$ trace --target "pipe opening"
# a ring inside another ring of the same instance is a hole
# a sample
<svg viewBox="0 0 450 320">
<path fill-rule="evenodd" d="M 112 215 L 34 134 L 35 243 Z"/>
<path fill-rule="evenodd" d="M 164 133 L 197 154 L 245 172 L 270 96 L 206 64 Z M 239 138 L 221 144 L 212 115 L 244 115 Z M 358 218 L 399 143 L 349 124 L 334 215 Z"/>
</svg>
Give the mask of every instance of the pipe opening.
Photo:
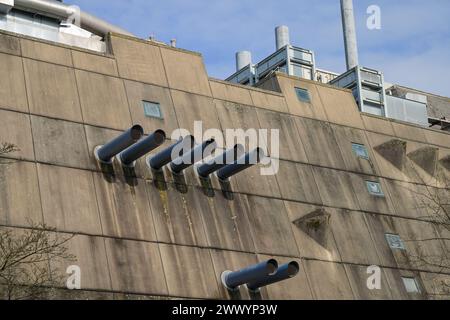
<svg viewBox="0 0 450 320">
<path fill-rule="evenodd" d="M 291 278 L 295 277 L 298 273 L 300 269 L 298 262 L 294 261 L 293 261 L 288 264 L 287 272 L 290 279 Z"/>
<path fill-rule="evenodd" d="M 271 259 L 267 261 L 267 265 L 266 266 L 268 273 L 268 275 L 272 275 L 276 273 L 278 269 L 278 263 L 275 259 Z"/>
<path fill-rule="evenodd" d="M 139 125 L 134 125 L 131 129 L 131 135 L 132 139 L 136 141 L 140 139 L 144 134 L 144 129 Z"/>
<path fill-rule="evenodd" d="M 166 137 L 166 133 L 163 130 L 159 129 L 154 132 L 155 141 L 159 144 L 161 144 L 165 141 Z"/>
</svg>

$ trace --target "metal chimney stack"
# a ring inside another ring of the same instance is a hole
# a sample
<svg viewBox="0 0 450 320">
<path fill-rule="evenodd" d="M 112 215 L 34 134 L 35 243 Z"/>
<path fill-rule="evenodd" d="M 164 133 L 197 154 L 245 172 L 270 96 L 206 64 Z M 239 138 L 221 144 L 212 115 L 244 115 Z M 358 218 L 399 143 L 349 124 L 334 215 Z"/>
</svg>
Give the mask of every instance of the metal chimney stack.
<svg viewBox="0 0 450 320">
<path fill-rule="evenodd" d="M 356 33 L 355 20 L 354 15 L 353 4 L 352 0 L 341 0 L 341 9 L 342 19 L 344 38 L 346 57 L 347 70 L 349 70 L 357 66 L 358 66 L 358 54 Z"/>
<path fill-rule="evenodd" d="M 252 61 L 251 52 L 247 51 L 240 51 L 236 53 L 236 71 L 238 71 L 250 64 L 252 63 Z"/>
<path fill-rule="evenodd" d="M 278 50 L 290 44 L 289 32 L 289 28 L 287 26 L 283 25 L 282 25 L 275 28 L 276 48 L 276 50 Z"/>
</svg>

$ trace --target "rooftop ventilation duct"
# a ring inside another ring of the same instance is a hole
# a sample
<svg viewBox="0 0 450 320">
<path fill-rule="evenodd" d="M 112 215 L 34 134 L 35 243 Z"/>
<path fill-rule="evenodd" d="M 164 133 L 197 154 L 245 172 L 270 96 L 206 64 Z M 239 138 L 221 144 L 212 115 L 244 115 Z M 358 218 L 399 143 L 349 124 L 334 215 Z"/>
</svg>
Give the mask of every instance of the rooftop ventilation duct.
<svg viewBox="0 0 450 320">
<path fill-rule="evenodd" d="M 119 154 L 119 159 L 122 164 L 126 166 L 133 165 L 134 162 L 149 152 L 155 149 L 164 143 L 166 136 L 165 132 L 162 130 L 157 130 L 149 136 L 134 144 Z"/>
<path fill-rule="evenodd" d="M 238 71 L 252 64 L 252 59 L 251 52 L 247 51 L 240 51 L 236 53 L 236 71 Z"/>
<path fill-rule="evenodd" d="M 59 1 L 49 0 L 14 0 L 14 7 L 22 10 L 44 15 L 63 20 L 75 17 L 73 16 L 79 13 L 75 6 L 68 5 L 64 4 Z M 110 32 L 134 36 L 131 33 L 94 16 L 80 10 L 80 21 L 81 25 L 80 27 L 95 34 L 103 37 Z"/>
<path fill-rule="evenodd" d="M 147 165 L 151 168 L 155 170 L 160 170 L 166 165 L 172 161 L 172 158 L 176 158 L 183 154 L 185 150 L 191 149 L 194 145 L 194 137 L 191 135 L 189 135 L 180 139 L 175 143 L 165 149 L 157 154 L 147 159 Z M 172 157 L 173 154 L 176 157 Z"/>
<path fill-rule="evenodd" d="M 276 49 L 278 50 L 290 44 L 289 28 L 287 26 L 283 25 L 279 26 L 278 25 L 275 29 Z"/>
<path fill-rule="evenodd" d="M 197 168 L 197 171 L 200 176 L 204 178 L 226 166 L 227 164 L 234 163 L 244 152 L 244 148 L 241 144 L 237 144 L 232 148 L 213 159 L 202 165 Z"/>
<path fill-rule="evenodd" d="M 133 144 L 137 141 L 142 137 L 144 133 L 143 128 L 139 125 L 135 125 L 117 137 L 106 144 L 102 146 L 97 147 L 95 151 L 95 155 L 98 160 L 104 163 L 111 163 L 112 158 Z"/>
<path fill-rule="evenodd" d="M 343 30 L 346 58 L 347 70 L 353 69 L 355 67 L 359 65 L 358 58 L 357 40 L 354 13 L 352 0 L 341 0 L 341 9 Z"/>
<path fill-rule="evenodd" d="M 256 282 L 260 281 L 269 275 L 275 274 L 278 268 L 278 263 L 275 259 L 270 259 L 270 260 L 256 264 L 240 270 L 234 272 L 230 271 L 226 271 L 222 273 L 221 277 L 222 283 L 228 290 L 232 291 L 236 291 L 240 285 Z"/>
<path fill-rule="evenodd" d="M 224 167 L 217 172 L 217 176 L 218 176 L 220 180 L 225 181 L 234 175 L 256 164 L 258 164 L 265 155 L 263 150 L 260 148 L 258 148 L 248 153 L 244 156 L 237 160 L 235 162 Z"/>
</svg>

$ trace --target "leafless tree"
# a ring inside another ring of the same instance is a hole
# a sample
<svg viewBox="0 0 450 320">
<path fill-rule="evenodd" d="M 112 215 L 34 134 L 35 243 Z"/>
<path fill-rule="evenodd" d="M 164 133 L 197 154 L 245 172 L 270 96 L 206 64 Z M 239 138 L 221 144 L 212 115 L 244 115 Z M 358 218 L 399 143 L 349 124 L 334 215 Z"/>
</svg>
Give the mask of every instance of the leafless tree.
<svg viewBox="0 0 450 320">
<path fill-rule="evenodd" d="M 444 167 L 437 165 L 434 177 L 425 178 L 416 167 L 411 171 L 416 179 L 420 182 L 420 187 L 413 188 L 409 188 L 417 203 L 416 209 L 423 214 L 422 218 L 430 222 L 435 228 L 437 237 L 432 237 L 407 239 L 404 241 L 413 243 L 416 247 L 415 253 L 408 253 L 411 264 L 415 267 L 431 269 L 438 273 L 450 274 L 450 183 L 448 171 Z M 440 288 L 438 290 L 444 295 L 450 295 L 450 276 L 440 279 L 436 276 L 434 280 Z M 430 245 L 442 247 L 442 251 L 438 254 L 431 254 L 427 249 Z"/>
<path fill-rule="evenodd" d="M 44 294 L 48 299 L 53 294 L 54 290 L 62 281 L 62 277 L 55 268 L 60 260 L 73 260 L 75 257 L 68 253 L 66 245 L 69 240 L 73 238 L 73 235 L 63 235 L 55 230 L 43 224 L 35 224 L 30 220 L 28 229 L 14 229 L 6 227 L 0 229 L 0 299 L 14 300 L 43 298 Z M 0 156 L 18 151 L 20 151 L 16 145 L 9 143 L 0 143 Z"/>
<path fill-rule="evenodd" d="M 43 224 L 36 225 L 30 222 L 30 229 L 14 229 L 6 228 L 0 229 L 0 291 L 4 299 L 13 300 L 21 300 L 36 299 L 44 297 L 49 298 L 54 294 L 54 290 L 62 281 L 62 275 L 57 271 L 55 266 L 64 261 L 72 261 L 75 257 L 69 253 L 66 245 L 73 237 L 73 235 L 63 235 Z"/>
</svg>

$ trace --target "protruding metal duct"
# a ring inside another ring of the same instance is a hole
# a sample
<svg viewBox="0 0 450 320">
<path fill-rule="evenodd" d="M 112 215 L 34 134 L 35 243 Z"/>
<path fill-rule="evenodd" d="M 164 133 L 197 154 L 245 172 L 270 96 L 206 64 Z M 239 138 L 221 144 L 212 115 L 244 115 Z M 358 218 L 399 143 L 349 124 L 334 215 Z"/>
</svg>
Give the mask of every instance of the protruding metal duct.
<svg viewBox="0 0 450 320">
<path fill-rule="evenodd" d="M 247 51 L 240 51 L 236 53 L 236 71 L 238 71 L 244 68 L 250 64 L 252 64 L 252 59 L 251 52 Z"/>
<path fill-rule="evenodd" d="M 230 164 L 224 167 L 217 172 L 217 176 L 223 181 L 240 172 L 256 164 L 258 164 L 265 155 L 263 149 L 258 148 L 248 153 L 245 156 L 239 159 L 232 164 Z"/>
<path fill-rule="evenodd" d="M 290 262 L 279 267 L 276 273 L 268 275 L 258 280 L 247 284 L 247 288 L 252 291 L 258 291 L 262 287 L 278 282 L 289 279 L 294 277 L 298 274 L 299 270 L 299 264 L 295 261 Z"/>
<path fill-rule="evenodd" d="M 172 153 L 178 157 L 183 154 L 184 151 L 189 150 L 194 146 L 194 137 L 191 135 L 189 135 L 179 140 L 174 144 L 168 147 L 162 151 L 152 157 L 148 159 L 147 164 L 151 169 L 159 170 L 166 165 L 172 161 Z"/>
<path fill-rule="evenodd" d="M 205 141 L 200 145 L 192 149 L 170 163 L 171 170 L 175 173 L 180 173 L 187 168 L 191 166 L 195 163 L 206 157 L 205 151 L 213 152 L 217 145 L 214 139 L 210 139 Z"/>
<path fill-rule="evenodd" d="M 153 133 L 144 139 L 134 144 L 119 154 L 119 157 L 122 164 L 128 166 L 132 164 L 135 161 L 149 152 L 155 149 L 164 143 L 166 136 L 165 132 L 162 130 L 158 130 Z"/>
<path fill-rule="evenodd" d="M 226 288 L 233 291 L 237 289 L 240 285 L 250 283 L 257 282 L 263 279 L 269 275 L 274 274 L 277 270 L 278 266 L 278 262 L 274 259 L 270 259 L 270 260 L 256 264 L 246 268 L 234 272 L 230 271 L 226 271 L 222 273 L 221 277 L 222 283 Z"/>
<path fill-rule="evenodd" d="M 76 7 L 74 6 L 64 4 L 58 1 L 48 0 L 14 0 L 14 6 L 22 10 L 49 16 L 63 20 L 65 20 L 71 17 L 75 17 L 74 15 L 78 14 Z M 130 32 L 109 23 L 103 20 L 93 16 L 85 12 L 79 11 L 81 28 L 85 29 L 93 33 L 103 37 L 110 32 L 118 33 L 133 36 Z"/>
<path fill-rule="evenodd" d="M 279 26 L 278 25 L 275 29 L 276 49 L 278 50 L 290 44 L 289 29 L 287 26 L 283 25 Z"/>
<path fill-rule="evenodd" d="M 233 148 L 223 153 L 215 158 L 200 166 L 197 169 L 198 174 L 202 177 L 206 178 L 211 174 L 226 166 L 228 164 L 234 163 L 244 152 L 244 147 L 240 144 L 236 144 Z"/>
<path fill-rule="evenodd" d="M 139 125 L 135 125 L 111 141 L 106 144 L 102 146 L 97 148 L 95 152 L 96 158 L 101 161 L 106 163 L 110 163 L 112 158 L 128 147 L 133 144 L 137 141 L 143 136 L 144 132 L 143 128 Z"/>
<path fill-rule="evenodd" d="M 345 49 L 346 57 L 347 71 L 359 65 L 358 58 L 357 40 L 355 22 L 353 6 L 352 0 L 341 0 L 341 9 L 343 30 Z"/>
</svg>

